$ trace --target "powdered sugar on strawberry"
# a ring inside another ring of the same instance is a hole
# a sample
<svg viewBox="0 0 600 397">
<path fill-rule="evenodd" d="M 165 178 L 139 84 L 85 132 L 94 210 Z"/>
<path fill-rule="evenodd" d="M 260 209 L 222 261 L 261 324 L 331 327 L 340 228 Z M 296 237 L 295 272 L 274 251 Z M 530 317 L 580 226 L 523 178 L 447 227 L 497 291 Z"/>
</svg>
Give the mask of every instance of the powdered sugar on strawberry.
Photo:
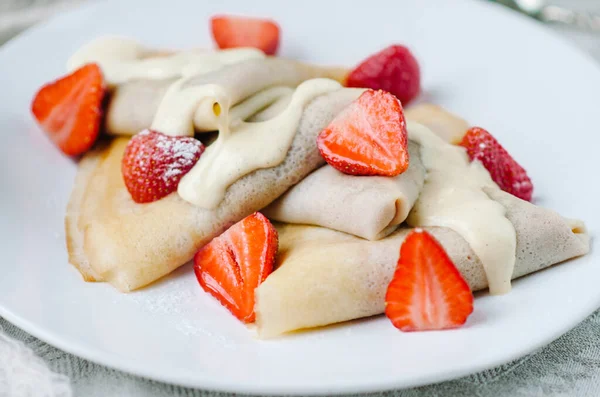
<svg viewBox="0 0 600 397">
<path fill-rule="evenodd" d="M 200 147 L 202 145 L 198 140 L 192 139 L 187 140 L 181 139 L 174 140 L 167 136 L 160 134 L 157 138 L 156 147 L 169 155 L 172 161 L 167 165 L 166 170 L 162 176 L 164 182 L 168 183 L 173 180 L 173 177 L 183 174 L 183 170 L 191 168 L 195 164 L 198 159 L 197 155 Z"/>
<path fill-rule="evenodd" d="M 133 137 L 126 149 L 122 165 L 122 171 L 125 183 L 134 200 L 140 204 L 157 200 L 175 191 L 181 178 L 193 167 L 204 150 L 203 143 L 191 137 L 176 137 L 149 130 L 145 130 Z"/>
<path fill-rule="evenodd" d="M 524 200 L 531 201 L 533 189 L 533 185 L 525 170 L 501 145 L 487 130 L 479 127 L 473 127 L 468 130 L 461 142 L 461 146 L 465 147 L 468 155 L 472 161 L 477 160 L 487 169 L 491 177 L 501 189 L 518 197 Z"/>
</svg>

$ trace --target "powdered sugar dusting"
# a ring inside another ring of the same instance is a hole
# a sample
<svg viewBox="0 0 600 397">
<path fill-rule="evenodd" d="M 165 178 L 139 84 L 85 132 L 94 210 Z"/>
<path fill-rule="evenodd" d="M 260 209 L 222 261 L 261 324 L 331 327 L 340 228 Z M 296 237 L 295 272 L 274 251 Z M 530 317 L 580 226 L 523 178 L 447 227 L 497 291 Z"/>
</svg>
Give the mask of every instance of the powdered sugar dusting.
<svg viewBox="0 0 600 397">
<path fill-rule="evenodd" d="M 176 190 L 179 182 L 184 175 L 189 172 L 204 151 L 204 145 L 193 137 L 171 136 L 149 130 L 144 130 L 135 136 L 128 144 L 123 161 L 123 174 L 126 185 L 136 202 L 148 202 L 157 200 Z"/>
<path fill-rule="evenodd" d="M 168 167 L 167 171 L 162 175 L 162 179 L 166 182 L 167 182 L 174 177 L 178 175 L 183 174 L 182 173 L 181 169 L 176 166 L 178 165 L 173 163 L 168 166 Z"/>
<path fill-rule="evenodd" d="M 163 181 L 167 183 L 177 176 L 183 176 L 184 170 L 187 172 L 194 165 L 203 149 L 201 142 L 193 138 L 181 137 L 176 138 L 161 134 L 157 134 L 156 141 L 156 148 L 161 150 L 164 154 L 172 160 L 167 164 L 165 172 L 161 176 Z"/>
<path fill-rule="evenodd" d="M 216 311 L 219 315 L 228 316 L 227 312 L 217 301 L 201 290 L 189 266 L 183 266 L 158 284 L 145 289 L 125 294 L 118 294 L 113 301 L 114 304 L 122 304 L 133 305 L 136 309 L 150 316 L 158 318 L 168 326 L 172 327 L 184 337 L 194 337 L 200 335 L 205 336 L 220 348 L 233 349 L 237 348 L 236 342 L 216 331 L 207 319 L 211 317 L 211 312 Z"/>
<path fill-rule="evenodd" d="M 533 189 L 533 185 L 526 171 L 487 130 L 479 127 L 473 127 L 468 130 L 463 139 L 461 145 L 465 147 L 471 161 L 478 160 L 489 173 L 493 181 L 503 190 L 527 201 L 531 201 Z"/>
</svg>

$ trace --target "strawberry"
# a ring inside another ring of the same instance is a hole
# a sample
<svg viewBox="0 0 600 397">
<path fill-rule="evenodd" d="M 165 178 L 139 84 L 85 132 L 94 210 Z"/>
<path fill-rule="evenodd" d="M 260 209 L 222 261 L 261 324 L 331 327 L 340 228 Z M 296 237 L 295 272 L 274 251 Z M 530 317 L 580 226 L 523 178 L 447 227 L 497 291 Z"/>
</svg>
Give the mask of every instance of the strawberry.
<svg viewBox="0 0 600 397">
<path fill-rule="evenodd" d="M 420 70 L 418 62 L 409 49 L 401 45 L 392 45 L 362 61 L 355 69 L 353 69 L 347 77 L 346 85 L 349 87 L 359 87 L 363 88 L 380 89 L 387 91 L 395 95 L 402 103 L 405 106 L 419 94 L 420 90 Z"/>
<path fill-rule="evenodd" d="M 468 285 L 443 248 L 430 234 L 421 229 L 415 229 L 406 238 L 400 249 L 400 256 L 394 276 L 387 290 L 385 300 L 386 304 L 385 313 L 395 327 L 403 331 L 439 330 L 459 327 L 465 323 L 467 318 L 473 312 L 473 296 Z"/>
<path fill-rule="evenodd" d="M 98 64 L 87 64 L 68 75 L 45 85 L 38 92 L 34 98 L 31 107 L 31 111 L 41 127 L 55 144 L 67 155 L 76 156 L 84 153 L 92 147 L 99 133 L 102 114 L 102 102 L 106 91 L 104 79 Z"/>
<path fill-rule="evenodd" d="M 199 159 L 205 148 L 201 142 L 191 137 L 177 136 L 171 136 L 149 130 L 144 130 L 133 137 L 126 147 L 122 161 L 122 171 L 124 182 L 134 201 L 138 203 L 145 203 L 158 200 L 175 191 L 181 178 L 190 170 Z"/>
<path fill-rule="evenodd" d="M 255 289 L 263 282 L 272 271 L 278 247 L 278 235 L 276 230 L 266 217 L 257 211 L 231 227 L 220 236 L 215 238 L 208 244 L 198 251 L 194 258 L 194 270 L 197 278 L 202 288 L 213 296 L 234 315 L 240 320 L 246 323 L 254 322 Z"/>
<path fill-rule="evenodd" d="M 489 132 L 484 129 L 477 127 L 473 127 L 468 130 L 461 141 L 460 145 L 466 148 L 468 156 L 472 160 L 479 160 L 488 171 L 491 177 L 501 189 L 515 196 L 527 201 L 532 201 L 533 185 L 524 168 L 515 161 L 511 156 Z"/>
<path fill-rule="evenodd" d="M 318 147 L 322 156 L 331 166 L 344 173 L 354 175 L 370 175 L 393 176 L 399 175 L 407 169 L 409 162 L 409 156 L 407 148 L 407 131 L 402 107 L 398 99 L 389 93 L 382 91 L 367 90 L 363 94 L 340 113 L 319 135 L 317 141 Z"/>
<path fill-rule="evenodd" d="M 268 55 L 274 55 L 277 51 L 279 44 L 280 29 L 276 22 L 266 19 L 231 16 L 212 16 L 211 23 L 212 35 L 219 48 L 223 49 L 239 47 L 254 47 L 259 49 Z"/>
</svg>

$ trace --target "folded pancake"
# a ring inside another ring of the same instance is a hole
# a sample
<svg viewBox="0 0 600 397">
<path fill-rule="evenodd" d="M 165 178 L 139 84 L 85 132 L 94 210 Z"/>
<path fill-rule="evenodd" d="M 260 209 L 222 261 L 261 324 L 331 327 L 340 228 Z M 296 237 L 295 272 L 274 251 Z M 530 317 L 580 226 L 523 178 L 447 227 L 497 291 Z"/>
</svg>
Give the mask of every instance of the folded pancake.
<svg viewBox="0 0 600 397">
<path fill-rule="evenodd" d="M 271 219 L 285 223 L 308 224 L 320 226 L 348 233 L 370 240 L 377 240 L 386 236 L 395 230 L 405 220 L 418 197 L 424 183 L 425 171 L 421 159 L 418 145 L 409 142 L 410 164 L 408 170 L 396 177 L 367 177 L 346 175 L 327 165 L 313 172 L 265 209 L 263 213 Z"/>
<path fill-rule="evenodd" d="M 290 331 L 335 323 L 382 313 L 384 309 L 384 296 L 397 264 L 400 247 L 410 228 L 401 228 L 386 238 L 376 241 L 369 241 L 347 234 L 320 227 L 278 224 L 280 247 L 276 269 L 256 291 L 256 320 L 259 336 L 270 337 Z M 567 219 L 550 210 L 539 207 L 494 188 L 485 188 L 486 194 L 506 208 L 506 215 L 516 230 L 516 261 L 512 277 L 516 278 L 587 253 L 589 249 L 589 238 L 582 222 Z M 464 238 L 450 228 L 426 227 L 441 243 L 473 291 L 485 289 L 489 285 L 483 265 Z"/>
<path fill-rule="evenodd" d="M 426 172 L 421 160 L 420 150 L 417 144 L 413 142 L 409 143 L 410 165 L 406 172 L 394 178 L 380 177 L 363 177 L 346 175 L 326 166 L 314 172 L 269 206 L 264 212 L 268 217 L 279 222 L 316 225 L 344 232 L 370 240 L 381 239 L 394 231 L 407 217 L 423 187 Z M 448 112 L 439 106 L 430 104 L 420 104 L 405 110 L 406 117 L 411 121 L 411 125 L 417 122 L 429 128 L 446 142 L 460 141 L 469 126 L 464 120 Z"/>
<path fill-rule="evenodd" d="M 105 123 L 105 129 L 109 134 L 116 135 L 133 135 L 150 126 L 162 99 L 170 86 L 177 79 L 168 79 L 166 80 L 135 80 L 124 83 L 116 87 L 110 96 L 106 112 Z"/>
<path fill-rule="evenodd" d="M 78 268 L 87 281 L 107 281 L 122 291 L 129 291 L 146 285 L 167 274 L 191 259 L 197 250 L 232 224 L 252 213 L 263 208 L 323 163 L 316 147 L 316 136 L 334 118 L 337 113 L 360 95 L 361 91 L 353 89 L 340 89 L 325 95 L 319 96 L 304 108 L 295 136 L 283 162 L 275 167 L 256 170 L 242 177 L 229 186 L 222 201 L 215 209 L 209 210 L 189 204 L 174 193 L 158 201 L 146 204 L 134 203 L 124 185 L 121 173 L 121 159 L 128 140 L 124 138 L 114 139 L 108 146 L 89 153 L 82 160 L 66 214 L 66 233 L 70 262 Z"/>
<path fill-rule="evenodd" d="M 217 70 L 197 75 L 189 79 L 187 84 L 192 85 L 214 84 L 220 86 L 230 94 L 234 105 L 267 88 L 279 86 L 284 87 L 294 87 L 306 80 L 314 78 L 330 78 L 341 82 L 346 72 L 345 69 L 314 66 L 294 61 L 277 58 L 267 58 L 265 59 L 252 59 L 229 65 Z M 119 135 L 133 135 L 146 128 L 150 127 L 163 97 L 169 88 L 177 79 L 170 78 L 158 80 L 132 80 L 116 86 L 110 98 L 107 111 L 105 128 L 110 134 Z M 206 108 L 199 108 L 195 118 L 195 128 L 200 131 L 209 131 L 217 129 L 216 123 L 207 123 L 205 115 Z M 254 112 L 264 108 L 271 103 L 277 100 L 279 96 L 267 96 Z"/>
</svg>

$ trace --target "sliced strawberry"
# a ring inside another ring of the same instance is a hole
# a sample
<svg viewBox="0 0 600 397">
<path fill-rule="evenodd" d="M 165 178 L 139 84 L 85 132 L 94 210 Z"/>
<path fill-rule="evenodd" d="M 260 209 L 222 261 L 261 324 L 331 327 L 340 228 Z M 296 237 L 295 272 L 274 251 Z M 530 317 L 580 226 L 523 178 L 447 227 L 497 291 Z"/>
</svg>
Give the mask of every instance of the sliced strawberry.
<svg viewBox="0 0 600 397">
<path fill-rule="evenodd" d="M 402 107 L 398 99 L 389 93 L 382 91 L 367 90 L 360 97 L 341 112 L 320 134 L 317 141 L 319 151 L 327 163 L 341 172 L 353 175 L 370 175 L 395 176 L 400 174 L 406 170 L 409 164 L 409 156 L 407 146 L 407 131 Z"/>
<path fill-rule="evenodd" d="M 221 235 L 199 250 L 194 259 L 194 268 L 196 276 L 202 288 L 213 296 L 234 315 L 240 320 L 249 324 L 255 320 L 254 306 L 255 302 L 255 290 L 267 277 L 272 272 L 274 262 L 278 247 L 278 235 L 276 230 L 266 217 L 257 211 L 231 227 Z"/>
<path fill-rule="evenodd" d="M 241 47 L 254 47 L 259 49 L 268 55 L 274 55 L 277 51 L 279 44 L 280 29 L 276 22 L 266 19 L 232 16 L 213 16 L 211 20 L 212 35 L 219 48 L 223 49 Z"/>
<path fill-rule="evenodd" d="M 348 75 L 346 83 L 347 87 L 354 87 L 369 88 L 377 90 L 380 89 L 387 91 L 395 95 L 402 103 L 405 106 L 419 94 L 420 90 L 420 70 L 418 62 L 409 49 L 401 45 L 391 45 L 383 50 L 367 58 L 361 63 Z"/>
<path fill-rule="evenodd" d="M 171 136 L 149 130 L 145 130 L 132 137 L 127 146 L 122 161 L 122 171 L 124 182 L 134 201 L 138 203 L 145 203 L 158 200 L 175 191 L 181 178 L 190 170 L 199 159 L 205 148 L 201 142 L 191 137 L 177 136 Z"/>
<path fill-rule="evenodd" d="M 91 148 L 99 133 L 102 114 L 102 103 L 105 92 L 105 85 L 102 73 L 98 65 L 94 64 L 87 64 L 74 72 L 42 87 L 33 100 L 31 107 L 32 113 L 42 128 L 52 140 L 65 154 L 74 156 L 82 154 Z"/>
<path fill-rule="evenodd" d="M 461 141 L 460 145 L 466 148 L 468 155 L 471 160 L 479 160 L 488 171 L 491 177 L 501 189 L 515 196 L 527 201 L 532 201 L 533 185 L 524 168 L 515 161 L 511 156 L 489 132 L 484 129 L 478 127 L 474 127 L 469 129 Z"/>
<path fill-rule="evenodd" d="M 388 287 L 385 299 L 386 303 L 385 314 L 392 321 L 393 325 L 402 331 L 440 330 L 459 327 L 465 323 L 467 318 L 473 312 L 473 296 L 468 285 L 443 248 L 429 233 L 420 229 L 415 229 L 406 238 L 400 250 L 400 256 L 396 270 L 392 280 Z"/>
</svg>

